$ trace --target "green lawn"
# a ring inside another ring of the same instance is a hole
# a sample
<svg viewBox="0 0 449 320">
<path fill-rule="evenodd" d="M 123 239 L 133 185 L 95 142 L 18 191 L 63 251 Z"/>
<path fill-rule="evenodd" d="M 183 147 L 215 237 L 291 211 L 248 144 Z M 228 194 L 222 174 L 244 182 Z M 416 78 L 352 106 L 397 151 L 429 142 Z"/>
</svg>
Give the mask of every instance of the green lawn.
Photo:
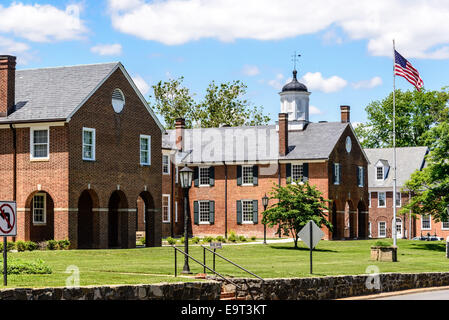
<svg viewBox="0 0 449 320">
<path fill-rule="evenodd" d="M 65 286 L 66 280 L 69 274 L 65 273 L 67 266 L 74 265 L 80 269 L 80 285 L 117 284 L 131 284 L 185 281 L 191 281 L 191 278 L 181 277 L 174 278 L 174 250 L 168 246 L 158 248 L 144 248 L 116 250 L 89 250 L 43 251 L 9 253 L 7 257 L 27 260 L 42 259 L 54 270 L 52 275 L 9 275 L 8 280 L 8 287 L 28 287 Z M 445 242 L 412 241 L 398 240 L 398 262 L 394 263 L 370 261 L 370 247 L 376 240 L 362 240 L 360 241 L 321 241 L 313 253 L 314 265 L 314 276 L 364 274 L 368 266 L 376 265 L 381 273 L 390 272 L 416 272 L 449 271 L 449 259 L 445 259 Z M 289 277 L 309 277 L 309 252 L 301 242 L 299 251 L 293 248 L 293 243 L 257 245 L 233 245 L 225 246 L 217 252 L 264 278 Z M 243 271 L 217 258 L 216 270 L 225 275 L 238 277 L 247 276 Z M 198 246 L 190 246 L 190 253 L 201 262 L 203 258 L 202 248 Z M 190 264 L 192 272 L 201 273 L 203 268 L 191 260 Z M 178 276 L 183 266 L 183 257 L 178 253 Z M 208 266 L 212 267 L 212 255 L 207 253 Z"/>
</svg>

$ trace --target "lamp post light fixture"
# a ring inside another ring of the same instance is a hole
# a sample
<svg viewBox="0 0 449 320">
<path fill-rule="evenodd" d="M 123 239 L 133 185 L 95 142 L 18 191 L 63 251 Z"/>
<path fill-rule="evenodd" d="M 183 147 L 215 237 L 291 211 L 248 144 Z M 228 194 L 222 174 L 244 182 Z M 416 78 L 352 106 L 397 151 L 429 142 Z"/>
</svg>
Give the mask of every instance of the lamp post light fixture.
<svg viewBox="0 0 449 320">
<path fill-rule="evenodd" d="M 266 196 L 262 197 L 262 202 L 264 209 L 265 212 L 267 209 L 269 199 L 266 194 L 264 195 Z M 263 244 L 266 244 L 266 224 L 264 224 L 264 239 Z"/>
<path fill-rule="evenodd" d="M 189 260 L 188 253 L 188 232 L 189 216 L 188 211 L 189 205 L 188 194 L 190 187 L 191 189 L 193 174 L 193 170 L 189 168 L 185 164 L 184 168 L 179 171 L 180 184 L 184 191 L 184 251 L 186 252 L 184 265 L 182 273 L 185 274 L 191 274 L 189 263 L 188 258 Z"/>
</svg>

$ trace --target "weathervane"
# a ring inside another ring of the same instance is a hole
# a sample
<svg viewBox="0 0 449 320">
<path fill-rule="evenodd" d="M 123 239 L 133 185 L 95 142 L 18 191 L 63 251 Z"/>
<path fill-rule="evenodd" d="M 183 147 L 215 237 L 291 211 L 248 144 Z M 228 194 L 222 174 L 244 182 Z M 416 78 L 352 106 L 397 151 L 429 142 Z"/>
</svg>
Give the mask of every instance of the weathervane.
<svg viewBox="0 0 449 320">
<path fill-rule="evenodd" d="M 292 55 L 292 60 L 294 63 L 294 70 L 296 70 L 296 63 L 299 59 L 297 58 L 302 56 L 299 54 L 298 55 L 296 51 L 295 50 L 293 57 Z"/>
</svg>

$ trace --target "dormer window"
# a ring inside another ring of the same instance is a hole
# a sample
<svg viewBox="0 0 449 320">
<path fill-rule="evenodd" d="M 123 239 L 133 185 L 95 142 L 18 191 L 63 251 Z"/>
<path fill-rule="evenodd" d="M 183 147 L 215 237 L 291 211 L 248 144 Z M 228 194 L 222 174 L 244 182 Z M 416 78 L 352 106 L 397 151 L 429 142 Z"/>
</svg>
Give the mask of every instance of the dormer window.
<svg viewBox="0 0 449 320">
<path fill-rule="evenodd" d="M 376 181 L 382 181 L 386 179 L 388 175 L 389 167 L 390 169 L 389 164 L 387 160 L 379 159 L 375 166 L 375 177 Z"/>
<path fill-rule="evenodd" d="M 379 180 L 384 180 L 384 168 L 382 165 L 381 167 L 377 167 L 376 170 L 376 179 Z"/>
</svg>

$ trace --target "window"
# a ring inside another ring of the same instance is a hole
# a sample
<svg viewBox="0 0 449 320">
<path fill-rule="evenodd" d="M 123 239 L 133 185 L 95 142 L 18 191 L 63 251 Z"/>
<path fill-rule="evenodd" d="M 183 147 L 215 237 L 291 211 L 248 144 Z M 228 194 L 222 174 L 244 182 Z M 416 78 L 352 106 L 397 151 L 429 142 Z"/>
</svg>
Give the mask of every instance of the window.
<svg viewBox="0 0 449 320">
<path fill-rule="evenodd" d="M 368 197 L 369 201 L 369 206 L 371 209 L 371 200 L 372 194 L 373 193 L 369 192 L 369 199 Z"/>
<path fill-rule="evenodd" d="M 175 201 L 175 223 L 179 222 L 178 221 L 178 203 L 179 202 Z"/>
<path fill-rule="evenodd" d="M 199 201 L 199 223 L 202 224 L 209 224 L 210 222 L 210 205 L 209 201 Z"/>
<path fill-rule="evenodd" d="M 170 221 L 170 195 L 165 194 L 165 195 L 162 196 L 162 219 L 164 223 L 169 223 Z"/>
<path fill-rule="evenodd" d="M 95 160 L 95 129 L 89 128 L 83 128 L 83 136 L 82 155 L 82 159 L 85 160 L 91 160 L 91 161 Z"/>
<path fill-rule="evenodd" d="M 244 185 L 253 185 L 253 166 L 242 166 L 243 186 Z"/>
<path fill-rule="evenodd" d="M 396 207 L 401 207 L 401 194 L 402 193 L 398 192 L 396 194 Z"/>
<path fill-rule="evenodd" d="M 33 200 L 33 224 L 45 224 L 46 222 L 46 194 L 42 193 L 39 193 L 34 195 Z"/>
<path fill-rule="evenodd" d="M 358 168 L 357 174 L 358 172 L 358 185 L 359 187 L 363 187 L 364 185 L 364 167 L 360 166 Z"/>
<path fill-rule="evenodd" d="M 49 129 L 47 128 L 45 129 L 31 129 L 31 159 L 48 159 L 49 157 Z"/>
<path fill-rule="evenodd" d="M 112 104 L 113 108 L 116 113 L 120 113 L 122 111 L 125 104 L 125 98 L 123 92 L 119 89 L 118 88 L 114 90 L 112 94 Z"/>
<path fill-rule="evenodd" d="M 449 230 L 449 218 L 447 219 L 442 221 L 442 229 L 445 230 Z"/>
<path fill-rule="evenodd" d="M 177 165 L 175 168 L 175 184 L 178 184 L 178 180 L 179 172 Z"/>
<path fill-rule="evenodd" d="M 245 223 L 253 223 L 253 200 L 242 200 L 242 222 Z"/>
<path fill-rule="evenodd" d="M 384 178 L 384 168 L 381 166 L 376 168 L 376 180 L 383 180 Z"/>
<path fill-rule="evenodd" d="M 163 174 L 170 174 L 170 160 L 168 155 L 163 155 L 162 158 L 162 166 Z"/>
<path fill-rule="evenodd" d="M 339 185 L 340 183 L 340 170 L 341 168 L 339 163 L 334 163 L 334 184 Z"/>
<path fill-rule="evenodd" d="M 431 217 L 430 215 L 426 215 L 421 217 L 421 229 L 424 230 L 431 230 Z"/>
<path fill-rule="evenodd" d="M 386 207 L 386 193 L 384 192 L 378 192 L 378 207 Z"/>
<path fill-rule="evenodd" d="M 145 135 L 140 135 L 140 164 L 143 165 L 150 165 L 151 163 L 151 136 Z"/>
<path fill-rule="evenodd" d="M 368 222 L 368 237 L 371 238 L 372 236 L 372 226 L 371 222 Z"/>
<path fill-rule="evenodd" d="M 303 181 L 303 167 L 302 163 L 301 165 L 296 164 L 292 164 L 292 180 L 293 182 L 298 181 Z"/>
<path fill-rule="evenodd" d="M 210 167 L 200 167 L 199 170 L 199 185 L 202 186 L 208 186 L 210 185 L 209 168 Z"/>
<path fill-rule="evenodd" d="M 382 221 L 378 223 L 378 236 L 379 238 L 383 238 L 386 237 L 386 222 Z"/>
</svg>

